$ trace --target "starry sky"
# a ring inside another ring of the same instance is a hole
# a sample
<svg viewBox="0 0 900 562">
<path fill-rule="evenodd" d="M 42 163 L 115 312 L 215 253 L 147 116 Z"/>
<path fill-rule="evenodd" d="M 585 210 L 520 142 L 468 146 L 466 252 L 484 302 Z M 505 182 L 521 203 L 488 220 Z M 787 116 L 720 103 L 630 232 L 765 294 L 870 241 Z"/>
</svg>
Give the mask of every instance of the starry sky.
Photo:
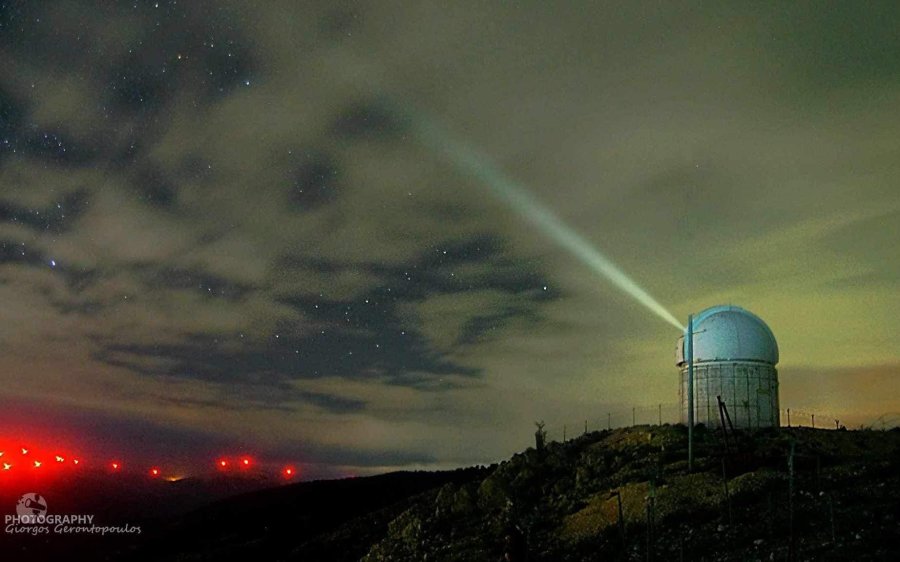
<svg viewBox="0 0 900 562">
<path fill-rule="evenodd" d="M 632 406 L 645 422 L 677 416 L 676 330 L 580 263 L 411 132 L 405 110 L 438 120 L 616 263 L 679 319 L 713 304 L 740 304 L 768 321 L 780 343 L 781 405 L 857 426 L 900 409 L 900 112 L 900 14 L 894 2 L 848 3 L 463 2 L 0 2 L 0 425 L 6 432 L 61 437 L 95 452 L 162 458 L 191 470 L 219 453 L 242 449 L 269 459 L 297 459 L 309 476 L 364 474 L 399 468 L 436 468 L 493 462 L 529 445 L 538 418 L 557 439 L 561 430 L 630 422 Z"/>
</svg>

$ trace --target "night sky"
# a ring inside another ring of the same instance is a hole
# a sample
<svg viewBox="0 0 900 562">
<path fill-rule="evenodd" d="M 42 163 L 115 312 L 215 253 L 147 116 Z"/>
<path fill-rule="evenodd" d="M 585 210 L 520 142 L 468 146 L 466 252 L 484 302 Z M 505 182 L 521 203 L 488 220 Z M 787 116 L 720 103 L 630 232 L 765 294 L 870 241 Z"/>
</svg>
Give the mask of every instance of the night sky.
<svg viewBox="0 0 900 562">
<path fill-rule="evenodd" d="M 64 439 L 93 453 L 165 460 L 190 472 L 224 451 L 250 451 L 261 458 L 297 460 L 309 476 L 362 474 L 398 468 L 435 468 L 492 462 L 530 445 L 534 420 L 543 419 L 557 439 L 564 424 L 572 431 L 631 420 L 631 408 L 655 423 L 657 403 L 671 420 L 678 397 L 674 350 L 679 332 L 573 258 L 413 133 L 408 115 L 427 115 L 470 145 L 621 267 L 680 319 L 713 304 L 739 304 L 766 319 L 780 342 L 781 405 L 856 426 L 900 409 L 900 38 L 897 3 L 587 3 L 119 2 L 0 2 L 0 426 L 5 434 Z"/>
</svg>

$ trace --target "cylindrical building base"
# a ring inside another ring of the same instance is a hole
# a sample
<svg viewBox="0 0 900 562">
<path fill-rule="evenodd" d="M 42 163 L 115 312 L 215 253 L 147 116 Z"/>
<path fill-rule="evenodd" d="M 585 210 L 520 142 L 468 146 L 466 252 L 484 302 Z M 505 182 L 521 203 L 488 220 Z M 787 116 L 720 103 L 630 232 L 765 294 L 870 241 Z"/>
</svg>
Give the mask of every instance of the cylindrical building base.
<svg viewBox="0 0 900 562">
<path fill-rule="evenodd" d="M 694 364 L 694 424 L 704 424 L 710 427 L 719 427 L 721 423 L 717 399 L 719 395 L 724 402 L 733 425 L 737 428 L 751 428 L 778 427 L 780 423 L 779 414 L 777 371 L 774 366 L 764 363 L 740 361 L 714 361 Z M 688 414 L 688 370 L 686 364 L 681 371 L 681 422 L 687 424 Z"/>
</svg>

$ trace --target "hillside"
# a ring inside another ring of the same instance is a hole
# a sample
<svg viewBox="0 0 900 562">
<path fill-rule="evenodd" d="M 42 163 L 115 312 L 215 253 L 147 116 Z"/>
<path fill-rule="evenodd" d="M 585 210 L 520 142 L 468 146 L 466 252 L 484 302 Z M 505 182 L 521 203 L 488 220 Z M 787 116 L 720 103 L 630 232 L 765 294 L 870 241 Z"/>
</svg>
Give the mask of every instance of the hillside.
<svg viewBox="0 0 900 562">
<path fill-rule="evenodd" d="M 395 560 L 460 561 L 507 560 L 789 560 L 791 537 L 791 516 L 789 454 L 794 443 L 793 533 L 795 560 L 900 560 L 900 503 L 900 432 L 814 430 L 798 428 L 732 436 L 727 453 L 720 435 L 700 428 L 695 434 L 697 444 L 694 473 L 686 471 L 686 429 L 680 426 L 642 427 L 591 433 L 565 443 L 550 443 L 544 451 L 529 449 L 492 468 L 486 476 L 463 483 L 451 483 L 411 499 L 387 513 L 379 512 L 353 521 L 294 549 L 290 560 L 340 559 L 341 545 L 358 530 L 383 527 L 382 520 L 389 516 L 386 533 L 371 545 L 363 559 L 368 562 Z M 613 492 L 621 494 L 623 523 L 618 525 L 618 499 Z"/>
</svg>

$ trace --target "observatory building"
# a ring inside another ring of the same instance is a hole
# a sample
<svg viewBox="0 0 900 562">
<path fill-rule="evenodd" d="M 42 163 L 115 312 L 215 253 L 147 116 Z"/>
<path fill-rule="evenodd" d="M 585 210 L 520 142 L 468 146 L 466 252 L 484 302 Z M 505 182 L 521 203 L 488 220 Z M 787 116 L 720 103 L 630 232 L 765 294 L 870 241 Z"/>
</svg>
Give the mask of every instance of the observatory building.
<svg viewBox="0 0 900 562">
<path fill-rule="evenodd" d="M 776 365 L 779 358 L 778 346 L 773 333 L 763 320 L 745 309 L 735 306 L 715 306 L 702 311 L 693 317 L 694 423 L 715 427 L 719 426 L 720 418 L 717 396 L 724 402 L 733 425 L 742 428 L 778 427 L 780 419 Z M 681 422 L 688 423 L 688 360 L 685 339 L 686 332 L 677 342 L 676 363 L 680 371 Z"/>
</svg>

